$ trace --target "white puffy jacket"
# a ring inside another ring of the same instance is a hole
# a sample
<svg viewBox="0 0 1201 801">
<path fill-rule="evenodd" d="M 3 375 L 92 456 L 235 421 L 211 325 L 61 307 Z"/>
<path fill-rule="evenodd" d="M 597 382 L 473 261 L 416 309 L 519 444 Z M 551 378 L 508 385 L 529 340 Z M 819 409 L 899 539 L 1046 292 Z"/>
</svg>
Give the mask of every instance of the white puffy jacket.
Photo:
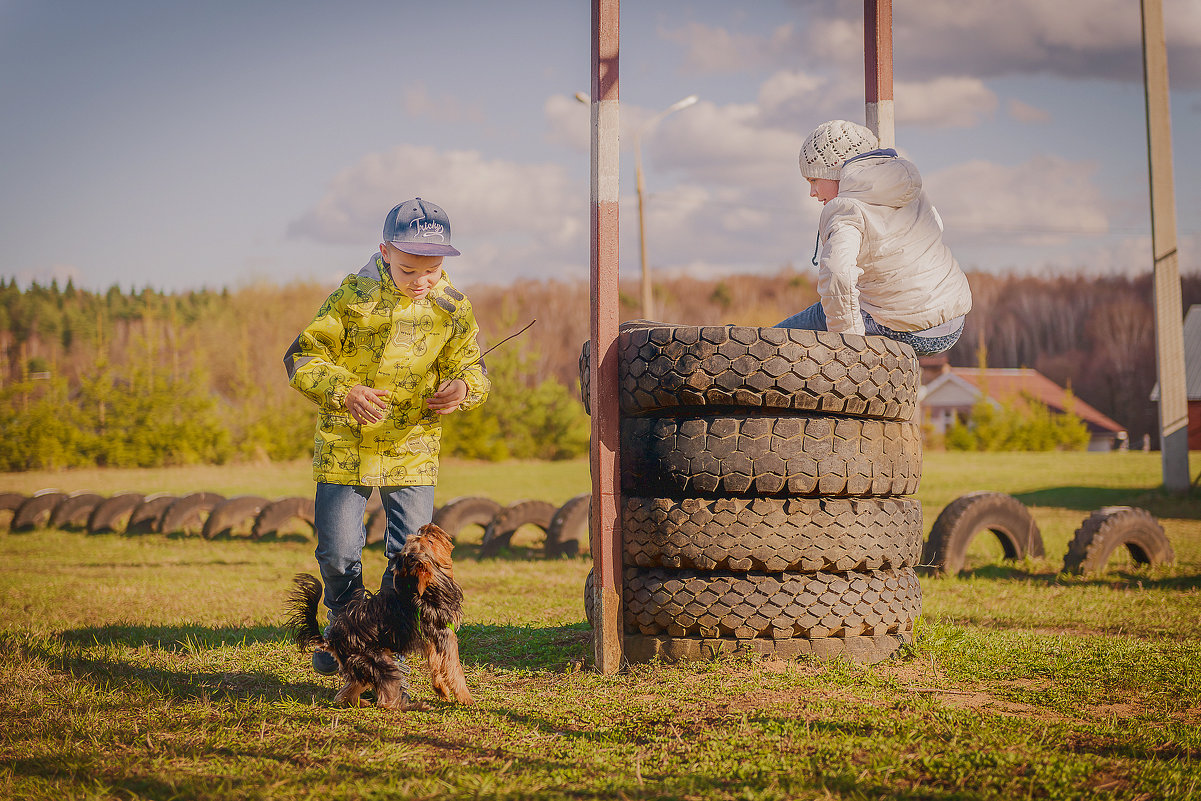
<svg viewBox="0 0 1201 801">
<path fill-rule="evenodd" d="M 842 167 L 838 196 L 826 203 L 819 222 L 820 258 L 818 288 L 830 332 L 865 333 L 860 308 L 877 322 L 893 330 L 910 332 L 928 329 L 966 314 L 971 309 L 971 295 L 967 278 L 942 240 L 942 221 L 924 191 L 916 166 L 889 150 L 881 150 L 851 159 Z"/>
</svg>

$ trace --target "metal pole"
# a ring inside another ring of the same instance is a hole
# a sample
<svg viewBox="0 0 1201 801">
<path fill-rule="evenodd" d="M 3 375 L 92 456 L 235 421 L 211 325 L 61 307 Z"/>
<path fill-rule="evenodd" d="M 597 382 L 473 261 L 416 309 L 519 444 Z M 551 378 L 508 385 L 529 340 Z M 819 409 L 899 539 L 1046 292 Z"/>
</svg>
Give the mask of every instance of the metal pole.
<svg viewBox="0 0 1201 801">
<path fill-rule="evenodd" d="M 641 268 L 642 318 L 649 320 L 654 319 L 654 308 L 652 284 L 647 256 L 644 209 L 645 189 L 643 175 L 641 151 L 641 142 L 643 134 L 649 131 L 660 121 L 668 115 L 692 105 L 698 101 L 698 96 L 694 94 L 678 101 L 649 119 L 635 134 L 636 189 L 638 205 L 639 233 Z"/>
<path fill-rule="evenodd" d="M 890 148 L 895 146 L 895 122 L 893 100 L 892 0 L 864 0 L 865 102 L 866 126 L 876 134 L 882 148 Z"/>
<path fill-rule="evenodd" d="M 653 320 L 655 315 L 654 309 L 653 292 L 647 257 L 644 204 L 644 195 L 645 191 L 642 166 L 641 151 L 641 133 L 635 136 L 636 181 L 641 271 L 641 315 L 643 319 Z"/>
<path fill-rule="evenodd" d="M 1182 324 L 1182 300 L 1177 255 L 1177 239 L 1174 196 L 1168 74 L 1162 6 L 1162 0 L 1141 0 L 1150 186 L 1157 366 L 1160 392 L 1159 413 L 1162 467 L 1165 490 L 1182 493 L 1189 489 L 1188 419 Z"/>
<path fill-rule="evenodd" d="M 620 670 L 623 660 L 621 607 L 622 587 L 622 534 L 620 524 L 620 486 L 617 354 L 618 315 L 619 89 L 619 22 L 620 0 L 592 0 L 591 107 L 590 344 L 591 472 L 592 480 L 591 529 L 593 536 L 593 577 L 598 603 L 594 623 L 594 649 L 596 670 L 607 675 Z"/>
</svg>

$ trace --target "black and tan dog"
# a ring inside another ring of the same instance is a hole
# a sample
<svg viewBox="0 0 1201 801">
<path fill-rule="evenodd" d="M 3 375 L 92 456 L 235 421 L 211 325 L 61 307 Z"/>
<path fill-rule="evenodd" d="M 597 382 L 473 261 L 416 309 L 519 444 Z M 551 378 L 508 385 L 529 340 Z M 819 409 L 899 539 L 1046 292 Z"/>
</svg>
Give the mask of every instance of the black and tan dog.
<svg viewBox="0 0 1201 801">
<path fill-rule="evenodd" d="M 441 698 L 472 704 L 459 657 L 456 629 L 461 620 L 462 590 L 454 580 L 451 557 L 453 545 L 447 533 L 430 523 L 409 538 L 393 565 L 394 592 L 366 593 L 350 602 L 332 622 L 324 636 L 317 624 L 317 611 L 322 591 L 320 582 L 308 573 L 295 577 L 295 588 L 289 599 L 289 624 L 301 649 L 324 649 L 335 657 L 346 683 L 334 700 L 350 706 L 365 706 L 369 703 L 360 697 L 365 690 L 374 687 L 377 703 L 381 708 L 406 710 L 423 707 L 409 698 L 395 655 L 423 652 L 430 669 L 433 687 Z"/>
</svg>

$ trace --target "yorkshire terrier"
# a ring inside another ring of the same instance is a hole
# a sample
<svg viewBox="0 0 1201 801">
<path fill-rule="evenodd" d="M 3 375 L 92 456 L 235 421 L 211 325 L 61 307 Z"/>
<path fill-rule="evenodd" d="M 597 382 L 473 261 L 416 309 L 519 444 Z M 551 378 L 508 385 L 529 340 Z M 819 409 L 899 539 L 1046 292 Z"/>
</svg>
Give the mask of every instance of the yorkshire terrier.
<svg viewBox="0 0 1201 801">
<path fill-rule="evenodd" d="M 392 569 L 394 591 L 366 592 L 352 600 L 330 624 L 324 636 L 317 623 L 317 611 L 322 592 L 321 582 L 310 574 L 297 574 L 288 606 L 291 613 L 288 624 L 302 650 L 324 649 L 335 657 L 346 683 L 335 697 L 335 702 L 349 706 L 369 706 L 360 694 L 373 687 L 378 707 L 394 710 L 423 709 L 424 705 L 411 699 L 395 656 L 422 651 L 428 663 L 434 689 L 441 698 L 471 705 L 472 701 L 460 662 L 456 630 L 462 618 L 462 590 L 454 580 L 451 557 L 453 544 L 447 532 L 430 523 L 408 538 Z"/>
</svg>

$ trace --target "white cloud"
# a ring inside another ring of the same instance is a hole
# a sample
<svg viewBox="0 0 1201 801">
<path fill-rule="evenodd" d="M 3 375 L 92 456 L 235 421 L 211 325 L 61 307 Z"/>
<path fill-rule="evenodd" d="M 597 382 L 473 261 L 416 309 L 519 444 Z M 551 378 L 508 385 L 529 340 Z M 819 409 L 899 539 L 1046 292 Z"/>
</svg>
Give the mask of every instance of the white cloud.
<svg viewBox="0 0 1201 801">
<path fill-rule="evenodd" d="M 563 145 L 577 152 L 586 154 L 590 152 L 590 107 L 573 97 L 556 94 L 548 97 L 543 106 L 544 117 L 547 125 L 546 140 L 551 143 Z"/>
<path fill-rule="evenodd" d="M 985 77 L 1012 74 L 1049 74 L 1078 78 L 1141 81 L 1141 20 L 1138 4 L 1125 0 L 1079 0 L 1049 3 L 1044 0 L 1014 0 L 1004 3 L 965 3 L 960 0 L 928 0 L 918 5 L 897 7 L 894 19 L 894 43 L 898 63 L 921 74 L 937 74 L 949 70 Z M 1166 0 L 1165 25 L 1173 82 L 1194 86 L 1201 84 L 1201 10 L 1195 0 Z"/>
<path fill-rule="evenodd" d="M 749 34 L 733 33 L 725 29 L 696 22 L 691 22 L 679 28 L 660 27 L 658 34 L 661 38 L 681 46 L 686 51 L 681 70 L 689 74 L 730 73 L 751 71 L 778 61 L 793 49 L 796 38 L 791 25 L 778 26 L 766 37 Z"/>
<path fill-rule="evenodd" d="M 946 224 L 946 235 L 949 242 L 1004 243 L 1021 245 L 1046 246 L 1062 244 L 1082 236 L 1106 234 L 1110 227 L 1105 199 L 1091 178 L 1098 168 L 1095 164 L 1075 162 L 1052 156 L 1040 156 L 1020 165 L 1002 165 L 978 160 L 958 164 L 925 177 L 925 186 Z"/>
<path fill-rule="evenodd" d="M 1012 117 L 1020 122 L 1027 123 L 1042 123 L 1051 121 L 1051 114 L 1044 109 L 1033 106 L 1015 98 L 1010 98 L 1007 104 L 1008 112 Z"/>
<path fill-rule="evenodd" d="M 803 134 L 763 126 L 758 107 L 750 104 L 721 106 L 702 101 L 694 106 L 668 118 L 652 133 L 643 138 L 643 159 L 657 169 L 677 171 L 689 180 L 761 188 L 775 187 L 796 177 L 787 167 L 795 164 Z"/>
<path fill-rule="evenodd" d="M 959 0 L 929 0 L 894 5 L 894 62 L 905 75 L 923 79 L 953 74 L 987 78 L 1015 74 L 1045 74 L 1090 79 L 1141 80 L 1141 20 L 1138 4 L 1127 0 L 1063 0 L 1051 4 L 1041 0 L 1013 0 L 1003 3 L 978 3 Z M 810 0 L 796 3 L 802 19 L 798 26 L 780 26 L 767 35 L 744 34 L 693 22 L 677 28 L 660 29 L 660 37 L 685 49 L 685 70 L 732 73 L 758 69 L 787 68 L 851 74 L 858 80 L 863 74 L 863 5 L 832 0 Z M 1170 69 L 1175 86 L 1201 87 L 1201 5 L 1194 0 L 1165 0 L 1164 17 Z"/>
<path fill-rule="evenodd" d="M 441 205 L 451 218 L 453 240 L 465 255 L 455 263 L 455 275 L 470 280 L 511 280 L 526 275 L 554 275 L 567 264 L 587 264 L 587 221 L 588 195 L 585 173 L 574 181 L 561 165 L 545 163 L 528 164 L 485 158 L 476 151 L 440 151 L 430 147 L 403 145 L 384 153 L 372 153 L 334 177 L 318 204 L 288 226 L 289 235 L 329 244 L 362 244 L 368 251 L 378 244 L 383 217 L 394 204 L 418 195 Z"/>
<path fill-rule="evenodd" d="M 973 127 L 994 114 L 998 103 L 997 96 L 978 79 L 967 77 L 944 77 L 925 82 L 896 81 L 894 87 L 896 119 L 899 124 L 912 124 L 936 127 Z"/>
</svg>

